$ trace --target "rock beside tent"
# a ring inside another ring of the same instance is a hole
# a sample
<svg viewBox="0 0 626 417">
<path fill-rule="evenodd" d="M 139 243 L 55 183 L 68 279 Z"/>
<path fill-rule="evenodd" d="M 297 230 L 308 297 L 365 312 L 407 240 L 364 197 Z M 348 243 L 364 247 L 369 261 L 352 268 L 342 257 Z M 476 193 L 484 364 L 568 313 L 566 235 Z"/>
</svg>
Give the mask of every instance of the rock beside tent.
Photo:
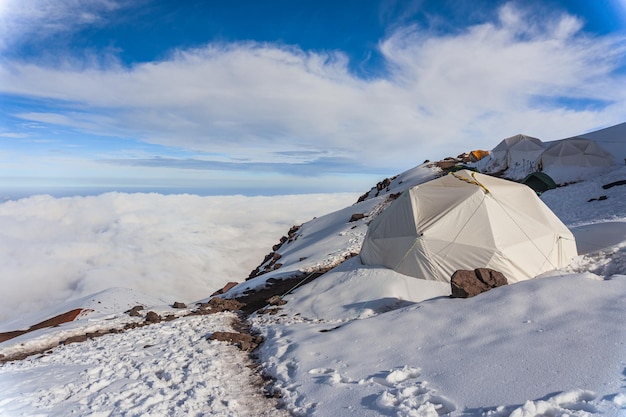
<svg viewBox="0 0 626 417">
<path fill-rule="evenodd" d="M 508 285 L 506 277 L 500 272 L 492 269 L 484 268 L 480 268 L 473 270 L 458 270 L 451 276 L 451 298 L 467 298 L 475 296 L 479 294 L 504 285 Z"/>
</svg>

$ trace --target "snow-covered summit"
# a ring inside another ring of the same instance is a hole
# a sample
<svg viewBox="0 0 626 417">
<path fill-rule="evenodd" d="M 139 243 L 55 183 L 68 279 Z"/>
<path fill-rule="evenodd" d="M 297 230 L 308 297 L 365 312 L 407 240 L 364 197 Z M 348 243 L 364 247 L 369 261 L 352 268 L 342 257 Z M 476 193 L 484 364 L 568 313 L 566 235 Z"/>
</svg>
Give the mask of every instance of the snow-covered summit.
<svg viewBox="0 0 626 417">
<path fill-rule="evenodd" d="M 220 342 L 206 340 L 212 333 L 235 331 L 236 314 L 190 315 L 197 303 L 177 312 L 179 318 L 56 348 L 23 360 L 0 365 L 0 415 L 205 415 L 209 416 L 288 415 L 323 417 L 342 415 L 374 416 L 527 417 L 545 415 L 559 417 L 622 416 L 626 411 L 626 330 L 623 325 L 626 307 L 626 185 L 603 187 L 626 179 L 626 166 L 617 164 L 601 174 L 542 193 L 541 198 L 575 235 L 580 255 L 569 266 L 534 279 L 495 289 L 470 299 L 450 299 L 448 284 L 409 277 L 386 268 L 361 264 L 358 254 L 369 223 L 393 202 L 398 193 L 443 174 L 438 168 L 425 163 L 379 183 L 355 203 L 303 223 L 273 248 L 259 275 L 241 283 L 221 297 L 243 297 L 287 281 L 279 298 L 287 304 L 277 303 L 249 316 L 248 324 L 266 339 L 255 353 L 260 370 L 274 380 L 267 393 L 280 398 L 267 401 L 244 353 Z M 59 333 L 90 329 L 136 319 L 123 312 L 136 303 L 163 313 L 174 314 L 171 306 L 131 291 L 115 289 L 60 306 L 46 315 L 77 307 L 101 312 L 54 328 L 41 329 L 0 344 L 0 355 L 57 338 Z M 45 317 L 44 313 L 21 321 L 21 328 Z M 209 288 L 197 298 L 204 302 L 216 288 Z M 15 331 L 16 322 L 1 328 Z"/>
</svg>

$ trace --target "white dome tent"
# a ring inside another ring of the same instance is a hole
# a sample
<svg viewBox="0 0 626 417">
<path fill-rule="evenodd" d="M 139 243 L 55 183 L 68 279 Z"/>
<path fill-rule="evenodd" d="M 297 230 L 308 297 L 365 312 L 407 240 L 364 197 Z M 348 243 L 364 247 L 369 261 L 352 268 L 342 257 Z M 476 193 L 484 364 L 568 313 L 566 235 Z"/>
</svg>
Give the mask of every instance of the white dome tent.
<svg viewBox="0 0 626 417">
<path fill-rule="evenodd" d="M 423 279 L 449 282 L 452 274 L 459 269 L 491 268 L 502 272 L 510 283 L 532 278 L 544 272 L 566 266 L 577 254 L 574 236 L 566 227 L 537 196 L 532 189 L 524 185 L 466 170 L 462 170 L 411 188 L 405 192 L 370 224 L 360 255 L 363 263 L 369 265 L 383 265 L 403 274 Z"/>
<path fill-rule="evenodd" d="M 543 153 L 540 159 L 539 166 L 541 170 L 549 175 L 559 184 L 565 182 L 581 179 L 595 171 L 603 171 L 608 167 L 615 165 L 613 155 L 605 150 L 599 145 L 595 141 L 579 137 L 573 137 L 556 141 Z"/>
<path fill-rule="evenodd" d="M 555 166 L 594 167 L 603 167 L 615 165 L 613 156 L 593 140 L 577 137 L 555 141 L 550 147 L 543 152 L 540 159 L 540 163 L 543 168 Z"/>
<path fill-rule="evenodd" d="M 545 151 L 545 147 L 542 141 L 536 138 L 520 134 L 504 139 L 491 151 L 490 157 L 484 172 L 494 173 L 504 171 L 508 178 L 519 179 L 536 170 L 537 164 L 540 156 Z"/>
</svg>

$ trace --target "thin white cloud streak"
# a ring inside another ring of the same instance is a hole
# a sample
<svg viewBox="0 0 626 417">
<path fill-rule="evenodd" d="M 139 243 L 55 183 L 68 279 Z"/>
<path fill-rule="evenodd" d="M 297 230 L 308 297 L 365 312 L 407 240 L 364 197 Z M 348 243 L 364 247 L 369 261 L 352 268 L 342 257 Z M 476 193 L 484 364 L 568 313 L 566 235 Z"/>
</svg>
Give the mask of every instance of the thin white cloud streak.
<svg viewBox="0 0 626 417">
<path fill-rule="evenodd" d="M 134 137 L 153 143 L 184 147 L 199 151 L 220 152 L 234 158 L 261 162 L 272 161 L 276 151 L 327 150 L 330 156 L 353 158 L 377 166 L 408 166 L 417 159 L 441 157 L 450 150 L 462 151 L 477 147 L 489 148 L 504 137 L 521 132 L 549 140 L 622 121 L 626 105 L 626 79 L 617 70 L 626 56 L 626 39 L 612 36 L 596 37 L 581 32 L 581 22 L 570 15 L 538 16 L 508 4 L 500 9 L 498 19 L 451 34 L 436 34 L 418 27 L 400 28 L 380 43 L 380 50 L 389 66 L 388 78 L 360 79 L 349 71 L 347 57 L 339 52 L 307 52 L 298 48 L 254 43 L 212 44 L 200 49 L 174 51 L 168 60 L 125 67 L 116 64 L 108 67 L 67 64 L 55 68 L 13 61 L 0 65 L 1 88 L 6 93 L 67 101 L 72 108 L 55 114 L 18 113 L 25 120 L 52 122 L 94 133 Z M 606 106 L 577 109 L 564 106 L 563 98 L 606 101 Z"/>
<path fill-rule="evenodd" d="M 119 286 L 133 289 L 168 300 L 190 302 L 206 297 L 229 281 L 243 281 L 293 224 L 298 224 L 355 202 L 356 195 L 341 194 L 258 197 L 229 196 L 225 197 L 202 197 L 191 195 L 176 195 L 107 193 L 96 197 L 53 198 L 49 196 L 38 196 L 0 204 L 0 275 L 3 281 L 0 296 L 0 321 L 31 311 L 39 311 L 60 302 L 91 294 L 107 288 Z"/>
<path fill-rule="evenodd" d="M 123 8 L 126 1 L 112 0 L 65 0 L 61 1 L 53 0 L 1 0 L 0 5 L 0 51 L 6 50 L 27 39 L 31 41 L 36 39 L 42 42 L 56 35 L 76 32 L 88 26 L 105 25 L 111 13 Z"/>
</svg>

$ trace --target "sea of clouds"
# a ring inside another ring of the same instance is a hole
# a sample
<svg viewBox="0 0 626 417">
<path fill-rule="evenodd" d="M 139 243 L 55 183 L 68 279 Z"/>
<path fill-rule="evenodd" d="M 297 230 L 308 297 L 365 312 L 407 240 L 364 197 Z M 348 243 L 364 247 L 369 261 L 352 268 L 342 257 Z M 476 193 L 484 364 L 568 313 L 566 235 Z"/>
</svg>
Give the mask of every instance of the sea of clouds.
<svg viewBox="0 0 626 417">
<path fill-rule="evenodd" d="M 354 203 L 357 197 L 353 194 L 317 194 L 264 197 L 179 195 L 108 193 L 97 196 L 54 198 L 46 194 L 0 203 L 0 272 L 2 287 L 0 294 L 0 322 L 30 311 L 37 311 L 61 302 L 91 294 L 112 287 L 127 287 L 161 298 L 167 302 L 179 301 L 190 302 L 205 298 L 229 281 L 243 281 L 292 225 L 301 223 Z"/>
</svg>

